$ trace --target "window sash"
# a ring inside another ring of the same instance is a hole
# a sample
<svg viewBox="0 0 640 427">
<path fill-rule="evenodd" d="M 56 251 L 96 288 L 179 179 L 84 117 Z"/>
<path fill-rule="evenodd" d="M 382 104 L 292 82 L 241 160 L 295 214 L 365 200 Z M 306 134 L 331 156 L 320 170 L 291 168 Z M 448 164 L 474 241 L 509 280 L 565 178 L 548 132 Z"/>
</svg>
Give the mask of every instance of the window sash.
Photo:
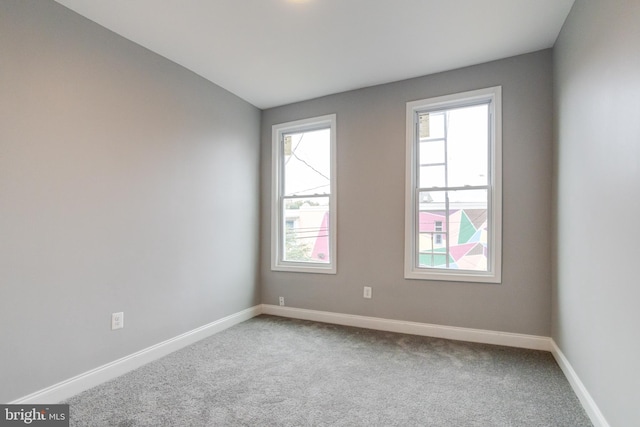
<svg viewBox="0 0 640 427">
<path fill-rule="evenodd" d="M 321 194 L 323 195 L 305 196 L 281 196 L 280 203 L 281 220 L 281 227 L 279 235 L 280 243 L 279 247 L 280 253 L 278 254 L 282 263 L 297 265 L 315 264 L 318 265 L 330 265 L 334 255 L 329 250 L 328 261 L 323 261 L 310 259 L 302 261 L 300 260 L 287 259 L 286 253 L 288 248 L 286 240 L 287 234 L 292 232 L 287 226 L 287 218 L 285 214 L 287 210 L 286 203 L 289 200 L 311 200 L 315 198 L 320 199 L 325 199 L 329 198 L 329 194 Z M 328 247 L 331 248 L 332 236 L 332 225 L 329 218 L 327 221 L 326 236 L 318 235 L 323 231 L 322 223 L 317 227 L 302 229 L 298 228 L 293 230 L 308 234 L 317 231 L 316 239 L 326 237 L 328 241 Z M 331 212 L 331 203 L 330 200 L 326 206 L 329 213 Z"/>
</svg>

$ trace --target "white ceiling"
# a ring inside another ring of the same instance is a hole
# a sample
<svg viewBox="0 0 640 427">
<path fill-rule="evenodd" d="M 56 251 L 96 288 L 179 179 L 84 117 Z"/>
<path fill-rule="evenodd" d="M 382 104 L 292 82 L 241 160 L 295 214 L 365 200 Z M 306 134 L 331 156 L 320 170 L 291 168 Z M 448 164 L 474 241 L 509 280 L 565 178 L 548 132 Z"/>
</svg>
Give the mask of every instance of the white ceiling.
<svg viewBox="0 0 640 427">
<path fill-rule="evenodd" d="M 552 47 L 574 0 L 55 0 L 61 4 L 113 31 L 185 67 L 230 91 L 260 108 L 267 108 L 325 95 L 467 66 Z"/>
</svg>

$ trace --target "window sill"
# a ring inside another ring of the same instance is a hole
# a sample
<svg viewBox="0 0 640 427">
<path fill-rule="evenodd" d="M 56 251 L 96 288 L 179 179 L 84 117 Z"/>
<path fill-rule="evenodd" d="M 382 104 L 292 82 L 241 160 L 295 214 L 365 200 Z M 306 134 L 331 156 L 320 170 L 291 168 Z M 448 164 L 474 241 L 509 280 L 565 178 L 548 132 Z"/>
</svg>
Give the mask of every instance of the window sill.
<svg viewBox="0 0 640 427">
<path fill-rule="evenodd" d="M 413 270 L 409 271 L 405 271 L 404 278 L 406 279 L 432 281 L 448 281 L 463 282 L 482 283 L 501 284 L 501 279 L 500 275 L 492 273 L 480 273 L 470 272 L 466 273 L 456 272 L 448 272 L 441 270 L 428 271 L 420 270 Z"/>
<path fill-rule="evenodd" d="M 271 271 L 290 272 L 304 273 L 319 274 L 337 274 L 336 267 L 333 265 L 325 265 L 303 264 L 299 264 L 289 263 L 287 264 L 281 264 L 271 265 Z"/>
</svg>

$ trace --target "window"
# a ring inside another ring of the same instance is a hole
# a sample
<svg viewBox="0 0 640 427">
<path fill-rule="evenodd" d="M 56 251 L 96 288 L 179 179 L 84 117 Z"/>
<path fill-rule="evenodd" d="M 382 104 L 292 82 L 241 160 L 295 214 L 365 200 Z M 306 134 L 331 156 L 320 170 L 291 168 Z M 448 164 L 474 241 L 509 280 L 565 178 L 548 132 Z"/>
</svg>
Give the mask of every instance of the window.
<svg viewBox="0 0 640 427">
<path fill-rule="evenodd" d="M 405 246 L 405 278 L 500 283 L 501 279 L 501 86 L 407 103 L 407 114 Z"/>
<path fill-rule="evenodd" d="M 274 125 L 272 131 L 272 270 L 335 274 L 336 267 L 336 115 L 328 115 L 320 117 Z"/>
<path fill-rule="evenodd" d="M 442 221 L 435 221 L 435 233 L 436 231 L 435 238 L 435 244 L 437 245 L 441 245 L 442 243 L 442 233 L 438 233 L 443 231 L 442 225 Z"/>
</svg>

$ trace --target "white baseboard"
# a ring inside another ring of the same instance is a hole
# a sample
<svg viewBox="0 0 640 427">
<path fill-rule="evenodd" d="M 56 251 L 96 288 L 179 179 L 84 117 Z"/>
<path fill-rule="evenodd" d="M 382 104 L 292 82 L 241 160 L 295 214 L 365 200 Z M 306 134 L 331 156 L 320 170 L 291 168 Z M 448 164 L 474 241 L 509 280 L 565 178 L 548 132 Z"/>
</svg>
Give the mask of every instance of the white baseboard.
<svg viewBox="0 0 640 427">
<path fill-rule="evenodd" d="M 182 348 L 256 316 L 261 313 L 261 305 L 258 305 L 228 316 L 165 341 L 147 348 L 61 382 L 18 399 L 9 403 L 14 404 L 52 404 L 60 402 L 90 388 L 112 379 Z"/>
<path fill-rule="evenodd" d="M 581 403 L 594 426 L 595 427 L 610 427 L 609 423 L 606 420 L 588 391 L 569 362 L 553 339 L 551 341 L 552 346 L 551 351 L 558 364 L 559 365 Z"/>
<path fill-rule="evenodd" d="M 473 342 L 547 351 L 551 351 L 551 339 L 546 337 L 467 328 L 446 326 L 362 316 L 311 310 L 263 304 L 262 313 L 280 316 L 370 329 L 463 341 Z"/>
</svg>

